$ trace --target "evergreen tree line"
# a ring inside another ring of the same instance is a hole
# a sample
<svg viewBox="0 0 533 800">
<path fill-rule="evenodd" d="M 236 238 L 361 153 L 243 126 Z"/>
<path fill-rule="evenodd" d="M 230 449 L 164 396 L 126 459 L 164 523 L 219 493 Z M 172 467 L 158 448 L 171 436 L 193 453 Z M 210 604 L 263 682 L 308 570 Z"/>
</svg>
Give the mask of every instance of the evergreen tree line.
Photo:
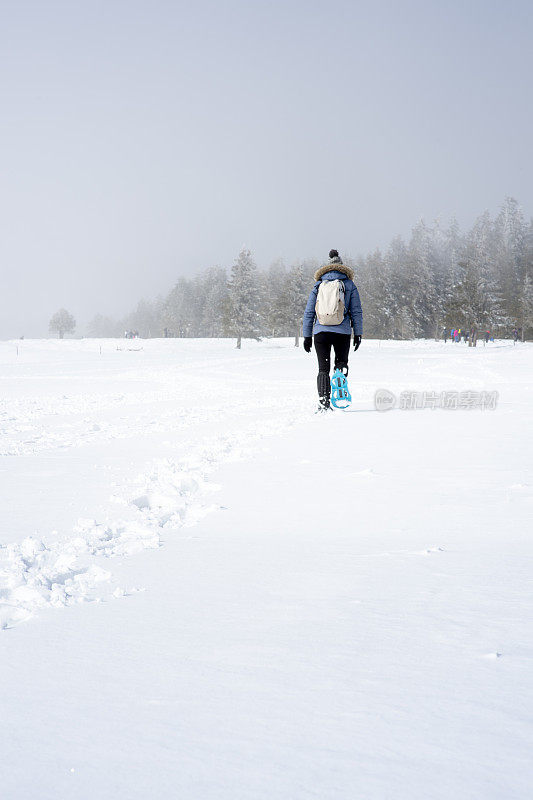
<svg viewBox="0 0 533 800">
<path fill-rule="evenodd" d="M 440 336 L 443 328 L 488 329 L 498 336 L 507 335 L 516 327 L 524 337 L 533 335 L 533 221 L 526 223 L 522 210 L 513 198 L 507 198 L 496 218 L 485 211 L 468 232 L 462 234 L 455 219 L 444 229 L 438 221 L 429 226 L 423 221 L 416 223 L 408 242 L 397 236 L 384 252 L 378 249 L 365 257 L 343 260 L 353 268 L 363 307 L 365 337 L 402 339 Z M 97 337 L 120 336 L 127 330 L 135 330 L 143 337 L 212 337 L 235 336 L 239 347 L 242 337 L 293 336 L 298 344 L 304 307 L 313 284 L 313 273 L 322 262 L 315 259 L 301 260 L 288 267 L 279 259 L 266 269 L 258 269 L 249 250 L 243 249 L 228 274 L 224 268 L 212 267 L 192 279 L 180 278 L 167 296 L 151 301 L 141 300 L 134 311 L 118 322 L 98 314 L 89 325 L 89 335 Z"/>
</svg>

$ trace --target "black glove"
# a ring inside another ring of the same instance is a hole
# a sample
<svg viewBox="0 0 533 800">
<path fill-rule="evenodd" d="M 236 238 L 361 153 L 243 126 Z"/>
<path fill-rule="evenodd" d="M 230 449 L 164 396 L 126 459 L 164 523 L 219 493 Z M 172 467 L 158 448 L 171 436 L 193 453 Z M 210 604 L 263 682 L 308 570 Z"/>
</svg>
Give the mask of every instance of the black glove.
<svg viewBox="0 0 533 800">
<path fill-rule="evenodd" d="M 312 345 L 312 337 L 310 336 L 308 337 L 304 337 L 304 341 L 303 346 L 305 351 L 308 353 L 311 351 Z"/>
<path fill-rule="evenodd" d="M 362 337 L 363 336 L 359 335 L 354 334 L 354 352 L 357 351 L 361 343 Z"/>
</svg>

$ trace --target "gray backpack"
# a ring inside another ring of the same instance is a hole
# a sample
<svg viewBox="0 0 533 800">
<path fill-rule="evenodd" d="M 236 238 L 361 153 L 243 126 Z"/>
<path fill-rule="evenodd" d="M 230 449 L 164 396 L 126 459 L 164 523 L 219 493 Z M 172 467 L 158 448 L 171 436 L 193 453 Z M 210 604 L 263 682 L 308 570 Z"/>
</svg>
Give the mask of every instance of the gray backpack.
<svg viewBox="0 0 533 800">
<path fill-rule="evenodd" d="M 318 289 L 317 299 L 315 307 L 315 311 L 319 324 L 328 326 L 341 324 L 344 318 L 345 312 L 345 290 L 344 281 L 336 279 L 331 280 L 322 281 Z"/>
</svg>

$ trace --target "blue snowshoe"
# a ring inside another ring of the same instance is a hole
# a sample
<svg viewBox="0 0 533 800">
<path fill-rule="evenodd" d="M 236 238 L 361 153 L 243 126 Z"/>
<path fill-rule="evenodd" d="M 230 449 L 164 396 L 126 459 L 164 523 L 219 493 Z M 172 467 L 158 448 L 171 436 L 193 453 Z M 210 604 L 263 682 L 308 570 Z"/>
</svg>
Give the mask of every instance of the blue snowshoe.
<svg viewBox="0 0 533 800">
<path fill-rule="evenodd" d="M 334 373 L 331 379 L 331 403 L 335 408 L 344 409 L 350 405 L 352 398 L 348 388 L 347 379 L 343 372 L 337 368 Z"/>
</svg>

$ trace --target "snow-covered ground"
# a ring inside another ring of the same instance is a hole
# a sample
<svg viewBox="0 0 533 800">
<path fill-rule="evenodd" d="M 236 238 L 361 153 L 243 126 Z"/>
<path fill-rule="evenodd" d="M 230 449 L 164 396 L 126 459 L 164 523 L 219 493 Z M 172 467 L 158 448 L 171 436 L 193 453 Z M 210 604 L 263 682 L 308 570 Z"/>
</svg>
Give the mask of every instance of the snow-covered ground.
<svg viewBox="0 0 533 800">
<path fill-rule="evenodd" d="M 0 649 L 1 800 L 176 798 L 187 800 L 334 800 L 530 798 L 533 791 L 533 645 L 532 641 L 533 481 L 531 462 L 533 346 L 501 341 L 474 349 L 451 343 L 366 341 L 351 359 L 352 410 L 315 417 L 315 359 L 287 341 L 244 342 L 240 352 L 227 340 L 77 341 L 0 342 Z M 374 410 L 375 390 L 500 392 L 497 409 Z"/>
</svg>

